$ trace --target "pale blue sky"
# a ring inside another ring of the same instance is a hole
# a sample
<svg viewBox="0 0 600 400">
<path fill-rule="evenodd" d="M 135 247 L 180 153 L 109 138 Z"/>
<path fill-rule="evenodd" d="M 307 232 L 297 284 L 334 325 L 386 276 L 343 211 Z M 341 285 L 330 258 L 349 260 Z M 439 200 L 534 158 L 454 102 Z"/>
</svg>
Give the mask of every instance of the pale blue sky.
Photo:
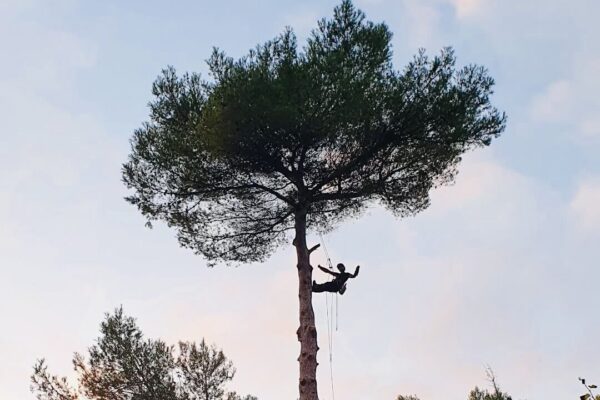
<svg viewBox="0 0 600 400">
<path fill-rule="evenodd" d="M 564 399 L 579 396 L 578 375 L 600 381 L 599 269 L 600 211 L 600 3 L 595 0 L 356 0 L 371 20 L 385 20 L 394 34 L 394 63 L 400 69 L 420 46 L 432 53 L 449 44 L 455 47 L 459 63 L 482 63 L 497 80 L 494 102 L 509 115 L 507 132 L 489 148 L 466 156 L 455 185 L 432 193 L 432 207 L 415 218 L 396 220 L 377 208 L 358 221 L 349 221 L 327 238 L 333 260 L 364 266 L 340 302 L 340 328 L 334 338 L 334 368 L 337 399 L 393 399 L 396 394 L 418 394 L 422 400 L 460 400 L 474 385 L 486 385 L 484 367 L 493 366 L 501 385 L 517 399 Z M 291 25 L 302 39 L 320 17 L 330 15 L 336 1 L 176 1 L 169 3 L 154 1 L 0 0 L 0 231 L 0 399 L 30 399 L 28 377 L 35 359 L 44 355 L 55 372 L 69 374 L 71 352 L 84 350 L 95 339 L 103 313 L 122 304 L 148 335 L 172 341 L 206 339 L 221 346 L 239 369 L 231 388 L 267 400 L 294 399 L 297 391 L 297 300 L 293 248 L 283 248 L 264 265 L 207 269 L 203 260 L 178 246 L 173 232 L 165 228 L 145 229 L 142 217 L 122 199 L 126 193 L 120 181 L 120 164 L 126 159 L 130 134 L 147 117 L 151 83 L 163 67 L 173 65 L 180 71 L 206 71 L 204 61 L 215 44 L 236 57 Z M 327 353 L 320 351 L 320 398 L 330 399 Z M 315 298 L 321 349 L 327 349 L 324 298 Z"/>
</svg>

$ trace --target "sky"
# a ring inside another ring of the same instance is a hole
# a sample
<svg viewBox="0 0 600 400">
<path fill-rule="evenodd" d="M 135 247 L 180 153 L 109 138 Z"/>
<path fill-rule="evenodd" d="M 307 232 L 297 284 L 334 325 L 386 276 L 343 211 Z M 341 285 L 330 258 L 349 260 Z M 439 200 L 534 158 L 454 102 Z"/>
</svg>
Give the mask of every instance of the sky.
<svg viewBox="0 0 600 400">
<path fill-rule="evenodd" d="M 600 297 L 597 292 L 600 280 L 600 77 L 600 1 L 591 0 L 355 0 L 370 20 L 386 22 L 393 33 L 394 65 L 400 70 L 422 46 L 431 54 L 448 45 L 454 46 L 459 64 L 484 64 L 497 81 L 493 103 L 508 114 L 507 131 L 489 147 L 466 155 L 454 185 L 432 191 L 430 208 L 415 217 L 400 220 L 375 207 L 357 220 L 349 220 L 325 238 L 332 261 L 361 266 L 361 274 L 338 300 L 338 328 L 333 335 L 333 380 L 337 399 L 393 399 L 399 394 L 416 394 L 423 400 L 460 400 L 476 385 L 487 387 L 485 367 L 492 367 L 502 388 L 516 399 L 567 399 L 580 395 L 579 375 L 600 382 Z M 29 377 L 36 359 L 44 356 L 54 373 L 72 376 L 70 357 L 94 343 L 104 313 L 122 305 L 127 314 L 135 317 L 146 336 L 171 341 L 204 339 L 221 347 L 239 371 L 229 388 L 267 400 L 297 398 L 297 286 L 293 246 L 283 247 L 264 264 L 207 268 L 205 260 L 178 246 L 174 232 L 159 224 L 148 230 L 137 210 L 122 199 L 127 193 L 120 179 L 120 169 L 128 154 L 130 134 L 148 117 L 151 83 L 164 67 L 206 73 L 206 61 L 214 45 L 237 57 L 291 25 L 302 41 L 321 17 L 330 16 L 337 1 L 160 1 L 0 0 L 0 343 L 0 399 L 30 400 Z M 325 298 L 314 298 L 320 345 L 318 376 L 321 400 L 331 400 Z M 315 253 L 313 263 L 325 263 L 324 252 Z"/>
</svg>

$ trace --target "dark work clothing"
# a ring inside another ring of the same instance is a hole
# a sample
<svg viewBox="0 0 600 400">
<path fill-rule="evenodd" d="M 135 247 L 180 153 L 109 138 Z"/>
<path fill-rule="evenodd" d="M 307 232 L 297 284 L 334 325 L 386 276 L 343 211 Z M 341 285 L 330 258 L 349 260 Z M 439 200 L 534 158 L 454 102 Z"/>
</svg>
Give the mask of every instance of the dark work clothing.
<svg viewBox="0 0 600 400">
<path fill-rule="evenodd" d="M 344 285 L 347 278 L 344 281 L 336 279 L 321 284 L 313 283 L 312 291 L 316 293 L 325 292 L 339 292 L 340 290 Z"/>
<path fill-rule="evenodd" d="M 334 279 L 328 282 L 323 283 L 319 284 L 313 281 L 312 291 L 316 293 L 325 292 L 331 292 L 333 293 L 338 292 L 342 295 L 345 291 L 345 285 L 348 279 L 356 277 L 358 274 L 358 268 L 354 275 L 346 272 L 337 272 L 331 271 L 319 266 L 322 271 L 334 276 Z"/>
</svg>

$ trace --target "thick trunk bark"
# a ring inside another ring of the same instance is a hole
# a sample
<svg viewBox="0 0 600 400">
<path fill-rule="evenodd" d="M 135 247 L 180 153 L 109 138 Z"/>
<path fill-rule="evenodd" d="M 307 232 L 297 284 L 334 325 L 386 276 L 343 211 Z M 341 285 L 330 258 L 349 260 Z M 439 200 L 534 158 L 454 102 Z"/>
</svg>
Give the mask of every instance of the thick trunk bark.
<svg viewBox="0 0 600 400">
<path fill-rule="evenodd" d="M 297 264 L 299 283 L 299 315 L 300 325 L 297 331 L 297 336 L 301 347 L 299 359 L 299 386 L 300 400 L 318 400 L 316 374 L 317 364 L 317 354 L 318 348 L 314 314 L 312 304 L 312 267 L 310 264 L 310 253 L 306 243 L 306 213 L 298 212 L 295 217 L 295 244 L 298 264 Z"/>
</svg>

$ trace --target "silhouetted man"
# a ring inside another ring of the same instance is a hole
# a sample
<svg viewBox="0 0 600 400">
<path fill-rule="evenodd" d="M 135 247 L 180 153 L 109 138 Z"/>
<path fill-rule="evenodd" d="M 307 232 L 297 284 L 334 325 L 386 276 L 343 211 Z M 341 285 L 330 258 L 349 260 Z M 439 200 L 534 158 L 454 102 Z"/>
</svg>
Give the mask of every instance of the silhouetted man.
<svg viewBox="0 0 600 400">
<path fill-rule="evenodd" d="M 339 273 L 328 269 L 318 265 L 318 268 L 324 272 L 333 275 L 334 279 L 328 282 L 320 284 L 316 283 L 317 282 L 313 280 L 312 291 L 316 293 L 324 292 L 328 292 L 344 294 L 346 290 L 346 283 L 349 278 L 353 278 L 357 277 L 359 272 L 360 266 L 357 266 L 354 274 L 352 274 L 345 272 L 345 266 L 341 263 L 337 264 L 337 268 L 340 272 Z"/>
</svg>

